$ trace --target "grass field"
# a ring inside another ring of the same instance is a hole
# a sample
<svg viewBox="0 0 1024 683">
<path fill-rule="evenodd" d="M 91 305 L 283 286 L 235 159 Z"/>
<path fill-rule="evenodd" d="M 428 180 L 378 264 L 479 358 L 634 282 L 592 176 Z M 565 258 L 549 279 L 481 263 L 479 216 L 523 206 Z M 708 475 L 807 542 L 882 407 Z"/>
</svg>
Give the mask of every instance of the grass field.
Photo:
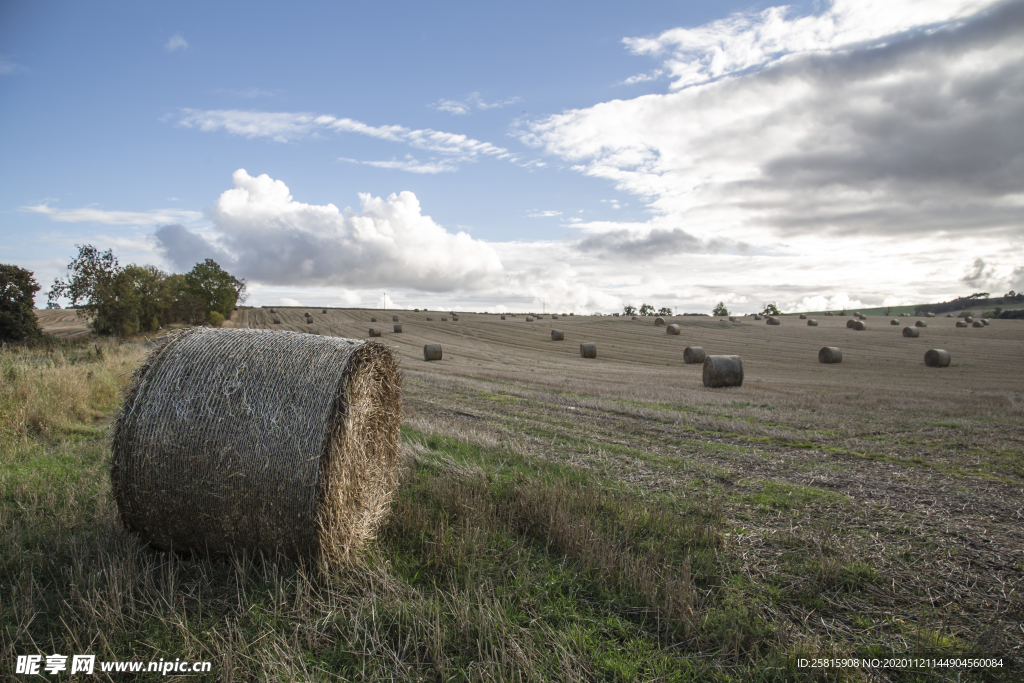
<svg viewBox="0 0 1024 683">
<path fill-rule="evenodd" d="M 276 308 L 280 326 L 266 309 L 240 309 L 231 324 L 364 338 L 375 315 L 405 374 L 404 475 L 390 518 L 356 564 L 331 576 L 275 558 L 206 559 L 153 552 L 122 531 L 110 496 L 104 435 L 119 383 L 146 352 L 140 343 L 64 343 L 36 349 L 7 348 L 0 355 L 2 438 L 0 533 L 0 675 L 19 653 L 92 653 L 105 660 L 209 659 L 213 673 L 188 680 L 608 680 L 623 681 L 872 680 L 1019 680 L 1024 634 L 1024 321 L 996 320 L 983 329 L 957 329 L 949 319 L 931 319 L 918 340 L 901 337 L 901 326 L 873 323 L 863 332 L 845 328 L 846 318 L 820 318 L 816 329 L 788 316 L 780 326 L 679 316 L 682 334 L 672 337 L 646 319 L 574 316 L 556 321 L 469 314 L 441 323 L 441 313 Z M 799 667 L 800 658 L 909 655 L 933 657 L 999 656 L 1003 668 L 816 669 Z M 744 357 L 745 381 L 741 388 L 704 390 L 699 366 L 683 366 L 682 349 L 689 345 Z M 951 351 L 951 368 L 926 368 L 922 356 L 931 347 Z M 820 365 L 816 353 L 824 344 L 844 349 L 841 365 Z M 427 342 L 443 344 L 444 360 L 426 364 L 421 349 Z M 580 342 L 596 342 L 598 358 L 579 358 Z M 404 333 L 392 334 L 391 314 L 399 315 Z M 550 342 L 551 328 L 565 330 L 565 342 Z"/>
</svg>

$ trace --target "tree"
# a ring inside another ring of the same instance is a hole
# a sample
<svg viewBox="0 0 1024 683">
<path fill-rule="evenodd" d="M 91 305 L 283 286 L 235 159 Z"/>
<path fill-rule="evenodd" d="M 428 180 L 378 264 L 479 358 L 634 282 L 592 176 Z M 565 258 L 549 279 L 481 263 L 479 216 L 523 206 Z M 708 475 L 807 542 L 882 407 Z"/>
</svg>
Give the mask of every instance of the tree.
<svg viewBox="0 0 1024 683">
<path fill-rule="evenodd" d="M 33 309 L 35 293 L 40 289 L 32 271 L 8 264 L 0 264 L 0 339 L 7 341 L 19 341 L 40 336 L 42 333 Z"/>
<path fill-rule="evenodd" d="M 240 300 L 244 301 L 245 282 L 224 271 L 213 259 L 207 259 L 202 263 L 198 263 L 184 276 L 189 292 L 203 301 L 206 315 L 215 311 L 226 317 Z"/>
<path fill-rule="evenodd" d="M 711 315 L 718 317 L 722 317 L 729 316 L 730 312 L 725 305 L 721 300 L 715 307 Z"/>
<path fill-rule="evenodd" d="M 628 304 L 623 307 L 624 315 L 629 316 L 633 316 L 637 314 L 637 310 L 636 307 L 630 304 Z"/>
<path fill-rule="evenodd" d="M 761 314 L 775 316 L 783 314 L 778 308 L 775 302 L 771 302 L 773 303 L 766 304 Z"/>
<path fill-rule="evenodd" d="M 57 278 L 48 294 L 49 301 L 55 302 L 62 297 L 69 298 L 73 307 L 80 305 L 78 316 L 93 316 L 92 328 L 98 333 L 106 335 L 115 334 L 121 336 L 137 332 L 139 328 L 137 303 L 131 280 L 131 274 L 126 274 L 111 250 L 101 252 L 92 245 L 76 245 L 80 252 L 67 267 L 69 274 L 65 279 Z"/>
<path fill-rule="evenodd" d="M 641 316 L 647 316 L 653 314 L 655 310 L 653 306 L 646 303 L 643 303 L 638 311 Z"/>
<path fill-rule="evenodd" d="M 658 316 L 672 316 L 673 314 L 672 309 L 668 307 L 663 307 L 658 310 Z"/>
</svg>

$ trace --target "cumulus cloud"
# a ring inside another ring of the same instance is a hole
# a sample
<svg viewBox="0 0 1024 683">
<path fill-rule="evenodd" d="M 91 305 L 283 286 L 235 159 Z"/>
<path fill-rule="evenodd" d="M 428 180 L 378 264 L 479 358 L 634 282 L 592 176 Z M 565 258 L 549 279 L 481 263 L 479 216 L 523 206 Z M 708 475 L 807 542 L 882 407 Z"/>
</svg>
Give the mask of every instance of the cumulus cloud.
<svg viewBox="0 0 1024 683">
<path fill-rule="evenodd" d="M 167 51 L 172 52 L 179 50 L 183 50 L 188 48 L 189 44 L 183 36 L 179 33 L 172 35 L 164 46 Z"/>
<path fill-rule="evenodd" d="M 695 29 L 682 29 L 628 43 L 637 52 L 664 55 L 680 86 L 673 92 L 607 102 L 526 124 L 521 139 L 569 162 L 581 173 L 612 181 L 617 188 L 643 198 L 656 216 L 699 230 L 768 249 L 781 241 L 799 249 L 801 236 L 829 235 L 836 237 L 939 235 L 942 241 L 969 235 L 994 240 L 1021 236 L 1024 223 L 1024 15 L 1024 2 L 922 2 L 898 1 L 854 3 L 843 0 L 820 16 L 789 19 L 782 8 Z"/>
<path fill-rule="evenodd" d="M 19 207 L 19 211 L 44 215 L 56 222 L 77 223 L 96 223 L 110 225 L 155 225 L 163 223 L 182 221 L 190 222 L 202 218 L 202 213 L 195 211 L 168 209 L 159 209 L 143 212 L 105 210 L 92 207 L 86 207 L 75 209 L 59 209 L 44 203 Z"/>
<path fill-rule="evenodd" d="M 490 103 L 485 102 L 481 97 L 479 92 L 473 92 L 465 98 L 461 100 L 456 100 L 442 99 L 430 105 L 435 110 L 449 113 L 457 115 L 466 115 L 475 109 L 482 110 L 500 108 L 521 101 L 520 97 L 513 97 Z"/>
<path fill-rule="evenodd" d="M 853 299 L 845 292 L 839 292 L 831 296 L 823 295 L 805 297 L 798 303 L 782 307 L 785 312 L 798 312 L 832 310 L 850 310 L 870 307 L 858 299 Z M 890 303 L 882 305 L 898 305 Z"/>
<path fill-rule="evenodd" d="M 563 212 L 559 211 L 551 210 L 541 210 L 528 214 L 528 217 L 536 218 L 543 217 L 554 217 L 562 215 Z"/>
<path fill-rule="evenodd" d="M 234 187 L 222 193 L 215 205 L 206 211 L 212 226 L 210 238 L 173 226 L 164 226 L 155 235 L 163 254 L 180 269 L 191 265 L 204 253 L 221 255 L 238 275 L 264 284 L 375 287 L 383 285 L 412 288 L 429 291 L 478 290 L 494 283 L 504 269 L 493 248 L 463 232 L 452 234 L 422 213 L 419 202 L 413 192 L 403 192 L 383 198 L 360 194 L 361 210 L 339 210 L 334 204 L 314 205 L 295 201 L 284 183 L 264 175 L 252 177 L 242 168 L 233 174 Z"/>
</svg>

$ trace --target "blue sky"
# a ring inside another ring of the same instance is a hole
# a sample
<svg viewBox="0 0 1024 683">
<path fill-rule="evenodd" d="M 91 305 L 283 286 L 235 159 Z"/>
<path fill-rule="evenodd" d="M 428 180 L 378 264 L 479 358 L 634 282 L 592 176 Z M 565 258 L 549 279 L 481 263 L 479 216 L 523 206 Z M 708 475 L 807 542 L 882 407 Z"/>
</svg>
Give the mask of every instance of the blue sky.
<svg viewBox="0 0 1024 683">
<path fill-rule="evenodd" d="M 121 259 L 179 270 L 209 255 L 250 282 L 251 304 L 379 305 L 384 290 L 397 305 L 520 311 L 544 303 L 559 310 L 606 311 L 641 301 L 701 312 L 722 299 L 739 312 L 773 301 L 789 309 L 927 301 L 965 293 L 1024 288 L 1023 4 L 980 0 L 864 1 L 788 5 L 736 3 L 468 4 L 432 8 L 416 2 L 365 5 L 238 3 L 5 3 L 0 15 L 0 259 L 34 269 L 45 290 L 83 242 L 114 249 Z"/>
</svg>

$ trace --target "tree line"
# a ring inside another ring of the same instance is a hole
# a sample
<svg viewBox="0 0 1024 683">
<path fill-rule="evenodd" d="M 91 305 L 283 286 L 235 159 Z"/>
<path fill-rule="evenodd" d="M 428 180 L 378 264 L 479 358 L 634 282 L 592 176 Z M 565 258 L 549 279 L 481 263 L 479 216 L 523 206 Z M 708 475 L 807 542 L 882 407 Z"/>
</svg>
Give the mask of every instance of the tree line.
<svg viewBox="0 0 1024 683">
<path fill-rule="evenodd" d="M 79 315 L 90 317 L 93 330 L 100 335 L 127 336 L 141 332 L 151 332 L 174 323 L 220 325 L 237 305 L 245 300 L 246 282 L 230 274 L 212 259 L 198 263 L 187 273 L 167 273 L 153 266 L 121 265 L 112 250 L 101 251 L 92 245 L 75 245 L 80 251 L 67 267 L 68 275 L 55 280 L 48 294 L 48 308 L 60 308 L 59 299 L 66 298 Z M 37 336 L 41 334 L 33 311 L 35 294 L 40 288 L 31 271 L 12 265 L 0 264 L 0 339 L 20 340 Z"/>
</svg>

